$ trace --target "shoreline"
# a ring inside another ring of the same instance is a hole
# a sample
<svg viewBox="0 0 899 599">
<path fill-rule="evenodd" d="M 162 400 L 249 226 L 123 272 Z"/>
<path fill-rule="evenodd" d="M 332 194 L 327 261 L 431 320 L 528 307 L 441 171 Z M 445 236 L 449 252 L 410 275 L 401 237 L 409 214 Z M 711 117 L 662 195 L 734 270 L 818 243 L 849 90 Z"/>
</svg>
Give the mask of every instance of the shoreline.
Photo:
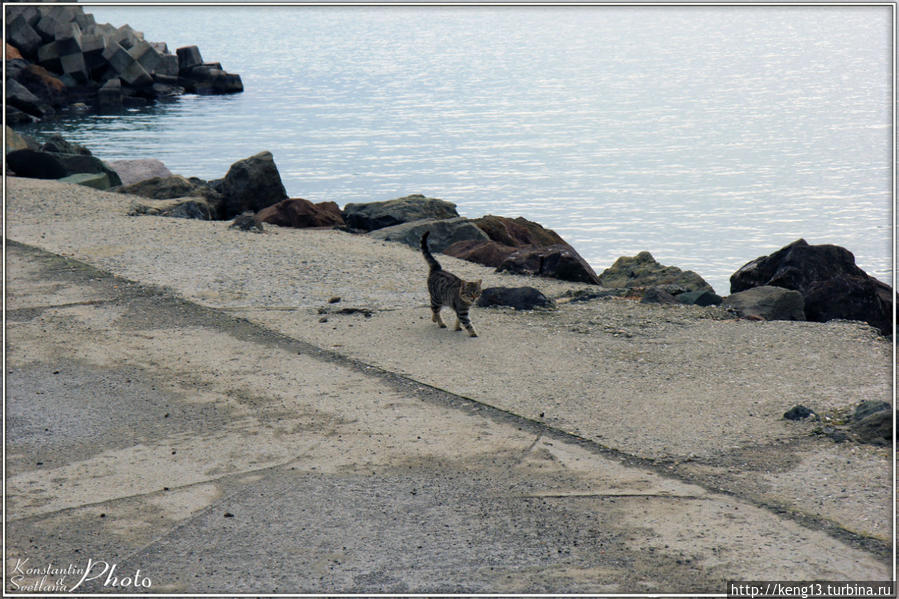
<svg viewBox="0 0 899 599">
<path fill-rule="evenodd" d="M 696 260 L 688 258 L 681 260 L 673 259 L 667 260 L 648 243 L 633 244 L 635 254 L 641 251 L 651 251 L 660 262 L 695 272 L 711 283 L 716 293 L 723 297 L 730 293 L 730 276 L 748 261 L 766 253 L 772 253 L 782 246 L 772 243 L 759 245 L 759 249 L 749 254 L 750 258 L 742 263 L 736 259 L 728 264 L 725 273 L 711 276 L 700 267 L 692 267 L 688 265 Z M 476 219 L 483 214 L 496 213 L 504 214 L 502 207 L 494 210 L 488 208 L 482 209 L 475 208 L 462 202 L 459 206 L 459 214 L 468 219 Z M 588 258 L 585 252 L 581 252 L 587 263 L 599 273 L 613 264 L 616 258 L 627 254 L 616 252 L 601 260 Z M 221 169 L 210 175 L 211 179 L 223 176 L 236 157 L 223 157 L 221 161 Z M 366 198 L 366 202 L 381 202 L 394 199 L 398 194 Z M 834 242 L 825 238 L 817 239 L 806 237 L 812 243 L 828 244 Z M 314 202 L 321 201 L 314 195 L 301 194 L 297 195 L 291 193 L 288 197 L 312 197 Z M 45 138 L 55 133 L 40 131 L 35 133 L 36 138 Z M 361 201 L 357 199 L 343 200 L 334 198 L 341 207 L 347 203 Z M 552 226 L 538 216 L 530 215 L 532 219 L 548 227 Z M 137 158 L 122 159 L 127 161 L 146 159 L 146 153 L 140 153 Z M 890 276 L 876 279 L 886 285 L 890 284 Z M 529 217 L 512 209 L 508 215 Z M 784 237 L 781 242 L 785 245 L 796 239 Z M 564 231 L 565 225 L 555 227 L 556 230 Z M 195 177 L 195 173 L 186 173 L 184 177 Z M 446 197 L 437 192 L 435 192 L 436 197 Z M 574 241 L 574 246 L 579 252 L 578 243 Z M 24 130 L 27 135 L 33 134 L 30 130 Z M 869 272 L 868 277 L 877 278 Z M 12 127 L 17 133 L 20 128 Z M 718 265 L 719 272 L 724 266 Z M 278 156 L 274 155 L 277 163 Z"/>
</svg>

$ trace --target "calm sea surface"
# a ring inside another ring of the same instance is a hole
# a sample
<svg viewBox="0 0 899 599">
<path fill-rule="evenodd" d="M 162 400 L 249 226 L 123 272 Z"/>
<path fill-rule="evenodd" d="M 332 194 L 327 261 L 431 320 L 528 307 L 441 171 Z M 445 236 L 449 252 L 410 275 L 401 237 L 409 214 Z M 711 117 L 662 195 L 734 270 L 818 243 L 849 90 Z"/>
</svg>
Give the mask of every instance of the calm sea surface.
<svg viewBox="0 0 899 599">
<path fill-rule="evenodd" d="M 891 28 L 889 7 L 184 7 L 92 7 L 84 8 L 102 22 L 131 25 L 151 41 L 166 41 L 171 49 L 196 43 L 206 59 L 242 76 L 246 92 L 226 97 L 188 97 L 122 115 L 73 118 L 41 127 L 86 145 L 103 159 L 156 157 L 176 173 L 209 179 L 222 177 L 232 162 L 266 149 L 272 152 L 290 197 L 339 203 L 381 201 L 417 192 L 455 202 L 464 216 L 523 216 L 558 231 L 600 272 L 620 256 L 649 250 L 660 262 L 697 271 L 722 294 L 729 292 L 728 278 L 741 264 L 802 237 L 811 243 L 834 243 L 851 249 L 863 270 L 891 282 Z"/>
</svg>

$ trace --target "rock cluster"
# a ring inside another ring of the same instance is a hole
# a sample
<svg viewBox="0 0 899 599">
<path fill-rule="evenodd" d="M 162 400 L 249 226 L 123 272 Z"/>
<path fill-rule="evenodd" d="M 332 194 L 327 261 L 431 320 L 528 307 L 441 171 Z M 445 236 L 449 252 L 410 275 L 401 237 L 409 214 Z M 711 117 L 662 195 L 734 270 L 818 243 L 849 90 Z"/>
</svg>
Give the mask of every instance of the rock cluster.
<svg viewBox="0 0 899 599">
<path fill-rule="evenodd" d="M 826 436 L 838 443 L 849 441 L 884 446 L 890 444 L 893 438 L 893 412 L 889 402 L 876 400 L 865 400 L 857 404 L 851 416 L 838 412 L 830 415 L 820 414 L 802 405 L 796 405 L 782 415 L 785 420 L 818 422 L 823 424 L 813 430 L 814 434 Z"/>
<path fill-rule="evenodd" d="M 453 203 L 420 195 L 413 195 L 389 201 L 347 205 L 344 210 L 345 222 L 353 229 L 365 231 L 374 238 L 389 241 L 398 241 L 417 249 L 424 231 L 431 230 L 429 241 L 431 250 L 497 268 L 497 272 L 509 272 L 598 284 L 598 278 L 587 262 L 556 233 L 521 217 L 515 219 L 490 215 L 477 219 L 468 219 L 459 216 Z"/>
<path fill-rule="evenodd" d="M 599 276 L 581 256 L 556 233 L 526 219 L 488 215 L 479 219 L 462 218 L 452 203 L 416 194 L 389 201 L 349 204 L 341 211 L 335 202 L 313 203 L 303 198 L 288 198 L 271 152 L 265 151 L 233 163 L 223 178 L 210 181 L 170 173 L 160 161 L 149 160 L 106 163 L 93 156 L 89 150 L 55 135 L 42 145 L 6 127 L 6 158 L 9 171 L 20 176 L 54 179 L 139 196 L 148 200 L 134 203 L 130 214 L 203 219 L 235 220 L 235 228 L 263 232 L 262 222 L 279 226 L 337 228 L 387 241 L 398 241 L 418 250 L 423 232 L 430 231 L 430 250 L 493 267 L 499 272 L 525 274 L 596 285 L 596 291 L 582 291 L 560 301 L 584 301 L 613 297 L 639 298 L 643 303 L 667 304 L 720 305 L 740 317 L 758 320 L 810 320 L 824 322 L 835 318 L 866 321 L 885 335 L 891 334 L 893 290 L 856 267 L 852 253 L 836 245 L 811 246 L 801 239 L 768 256 L 763 256 L 743 266 L 731 278 L 731 295 L 721 299 L 699 274 L 658 263 L 647 250 L 632 257 L 622 256 Z M 506 305 L 524 309 L 553 304 L 533 288 L 493 289 L 484 293 L 480 305 Z"/>
<path fill-rule="evenodd" d="M 288 199 L 271 152 L 265 151 L 233 163 L 224 177 L 210 182 L 194 177 L 188 178 L 178 175 L 153 177 L 130 185 L 118 187 L 111 191 L 141 196 L 153 200 L 181 200 L 170 207 L 175 213 L 158 213 L 165 216 L 182 216 L 194 213 L 193 218 L 206 218 L 214 220 L 229 220 L 246 212 L 257 213 Z M 152 210 L 138 208 L 136 214 L 158 214 Z M 191 204 L 180 209 L 174 209 L 181 203 Z"/>
<path fill-rule="evenodd" d="M 446 254 L 488 266 L 496 267 L 498 272 L 507 272 L 547 277 L 578 282 L 598 284 L 598 278 L 588 263 L 566 242 L 556 233 L 522 217 L 513 218 L 489 215 L 470 221 L 486 234 L 487 239 L 458 241 L 443 250 Z"/>
<path fill-rule="evenodd" d="M 747 290 L 766 286 L 795 291 L 801 296 L 804 319 L 817 322 L 840 319 L 865 321 L 886 336 L 892 333 L 892 305 L 896 297 L 889 286 L 868 275 L 855 264 L 854 256 L 849 250 L 835 245 L 810 245 L 802 238 L 769 255 L 757 258 L 738 269 L 731 277 L 731 292 L 736 295 Z"/>
<path fill-rule="evenodd" d="M 240 76 L 225 72 L 220 64 L 204 62 L 197 46 L 180 47 L 173 55 L 165 43 L 145 41 L 143 34 L 126 25 L 118 27 L 96 23 L 94 17 L 78 6 L 51 4 L 39 6 L 6 4 L 6 115 L 8 124 L 24 123 L 53 117 L 60 108 L 69 104 L 82 103 L 102 111 L 147 105 L 161 99 L 188 93 L 209 94 L 234 93 L 244 91 Z"/>
<path fill-rule="evenodd" d="M 8 169 L 19 176 L 46 179 L 63 179 L 101 189 L 105 189 L 122 184 L 118 174 L 104 162 L 93 156 L 89 150 L 79 145 L 70 143 L 58 136 L 54 136 L 40 146 L 32 139 L 19 135 L 18 138 L 24 142 L 24 147 L 7 152 L 6 159 Z M 7 134 L 12 130 L 7 126 Z"/>
</svg>

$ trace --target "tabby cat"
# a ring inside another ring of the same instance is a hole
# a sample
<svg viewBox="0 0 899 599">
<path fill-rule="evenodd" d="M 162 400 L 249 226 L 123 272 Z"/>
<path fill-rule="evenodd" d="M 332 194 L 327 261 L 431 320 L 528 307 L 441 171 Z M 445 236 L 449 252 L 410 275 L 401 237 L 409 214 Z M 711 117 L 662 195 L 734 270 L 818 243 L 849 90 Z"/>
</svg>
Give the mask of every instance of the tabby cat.
<svg viewBox="0 0 899 599">
<path fill-rule="evenodd" d="M 478 337 L 469 318 L 469 308 L 478 298 L 481 294 L 481 280 L 473 282 L 466 282 L 455 275 L 444 270 L 429 251 L 427 241 L 430 231 L 426 231 L 421 237 L 421 247 L 424 257 L 430 268 L 427 283 L 430 296 L 432 315 L 432 321 L 437 323 L 441 328 L 447 328 L 440 316 L 440 311 L 443 306 L 447 306 L 453 309 L 458 317 L 454 330 L 459 331 L 463 325 L 471 337 Z"/>
</svg>

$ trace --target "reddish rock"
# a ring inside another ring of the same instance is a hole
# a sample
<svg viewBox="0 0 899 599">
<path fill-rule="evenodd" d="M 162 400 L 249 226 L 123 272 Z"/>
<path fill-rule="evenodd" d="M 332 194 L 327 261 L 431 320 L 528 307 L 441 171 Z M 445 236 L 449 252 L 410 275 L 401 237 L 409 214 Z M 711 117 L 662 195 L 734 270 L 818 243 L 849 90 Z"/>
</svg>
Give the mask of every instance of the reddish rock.
<svg viewBox="0 0 899 599">
<path fill-rule="evenodd" d="M 43 101 L 53 106 L 59 107 L 67 103 L 67 90 L 65 84 L 58 78 L 43 67 L 35 64 L 30 64 L 17 75 L 17 80 Z"/>
<path fill-rule="evenodd" d="M 512 218 L 491 215 L 487 215 L 473 221 L 476 225 L 484 231 L 491 240 L 507 246 L 518 247 L 530 246 L 545 247 L 553 245 L 568 245 L 559 235 L 550 229 L 546 229 L 536 222 L 530 221 L 522 217 Z"/>
<path fill-rule="evenodd" d="M 6 43 L 5 57 L 6 61 L 17 59 L 24 59 L 18 49 L 8 43 Z"/>
<path fill-rule="evenodd" d="M 599 278 L 587 262 L 572 248 L 566 244 L 558 244 L 541 248 L 531 246 L 519 249 L 514 252 L 497 268 L 498 272 L 506 271 L 518 274 L 528 274 L 570 281 L 599 284 Z"/>
<path fill-rule="evenodd" d="M 455 243 L 444 249 L 442 253 L 458 258 L 487 266 L 496 267 L 500 266 L 512 253 L 516 251 L 515 247 L 503 244 L 495 241 L 464 240 Z"/>
<path fill-rule="evenodd" d="M 315 204 L 302 198 L 284 200 L 259 211 L 256 216 L 259 221 L 281 226 L 298 228 L 339 226 L 345 224 L 339 208 L 335 202 L 323 202 Z"/>
</svg>

